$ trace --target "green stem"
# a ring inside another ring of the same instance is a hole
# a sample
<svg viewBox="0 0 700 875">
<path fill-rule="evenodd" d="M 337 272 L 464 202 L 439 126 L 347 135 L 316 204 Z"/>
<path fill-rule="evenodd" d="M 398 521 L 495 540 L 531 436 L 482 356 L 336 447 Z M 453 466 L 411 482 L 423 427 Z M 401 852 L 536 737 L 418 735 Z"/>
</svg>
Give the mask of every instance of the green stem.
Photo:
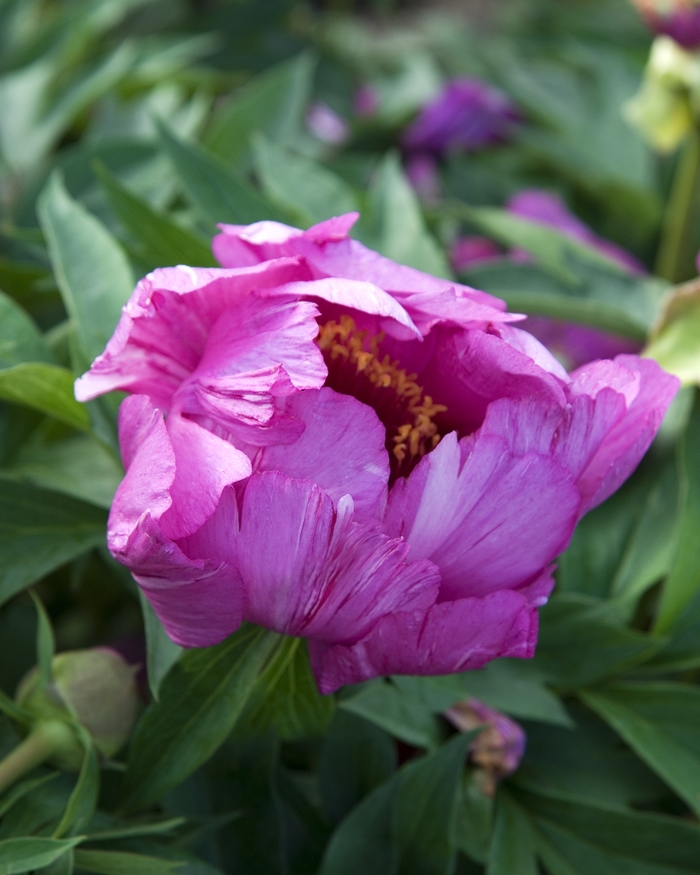
<svg viewBox="0 0 700 875">
<path fill-rule="evenodd" d="M 58 721 L 47 721 L 37 725 L 23 741 L 0 762 L 0 795 L 4 792 L 21 777 L 51 757 L 65 748 L 67 744 L 74 744 L 73 732 L 65 723 Z"/>
<path fill-rule="evenodd" d="M 675 172 L 671 191 L 664 220 L 655 271 L 657 275 L 675 283 L 688 279 L 689 260 L 688 247 L 693 241 L 689 239 L 694 221 L 697 194 L 700 183 L 700 130 L 692 133 L 682 149 Z"/>
</svg>

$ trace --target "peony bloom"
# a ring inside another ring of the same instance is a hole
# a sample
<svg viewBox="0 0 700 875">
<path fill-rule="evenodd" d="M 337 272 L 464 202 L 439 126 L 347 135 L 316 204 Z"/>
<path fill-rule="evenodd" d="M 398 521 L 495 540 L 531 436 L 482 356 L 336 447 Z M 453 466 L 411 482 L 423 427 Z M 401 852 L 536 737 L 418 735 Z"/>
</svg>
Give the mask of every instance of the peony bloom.
<svg viewBox="0 0 700 875">
<path fill-rule="evenodd" d="M 634 4 L 640 12 L 650 29 L 655 33 L 670 36 L 673 40 L 686 49 L 695 49 L 700 47 L 700 2 L 696 0 L 633 0 Z"/>
<path fill-rule="evenodd" d="M 520 117 L 516 108 L 504 93 L 483 81 L 475 78 L 462 78 L 449 81 L 439 94 L 423 108 L 417 117 L 404 132 L 401 143 L 407 152 L 418 152 L 441 156 L 451 151 L 474 151 L 509 140 Z"/>
<path fill-rule="evenodd" d="M 436 674 L 474 669 L 499 656 L 532 656 L 537 633 L 537 611 L 552 589 L 552 561 L 566 547 L 578 518 L 617 489 L 636 466 L 656 432 L 678 383 L 654 362 L 626 356 L 593 364 L 570 376 L 534 338 L 509 324 L 517 319 L 490 295 L 395 264 L 347 236 L 358 214 L 349 214 L 302 231 L 272 222 L 223 227 L 213 246 L 222 269 L 181 267 L 158 269 L 139 282 L 104 353 L 75 385 L 80 401 L 117 388 L 131 393 L 121 406 L 119 428 L 126 475 L 114 499 L 107 537 L 112 554 L 130 569 L 175 642 L 200 647 L 220 642 L 244 620 L 308 640 L 312 666 L 322 692 L 387 673 Z"/>
</svg>

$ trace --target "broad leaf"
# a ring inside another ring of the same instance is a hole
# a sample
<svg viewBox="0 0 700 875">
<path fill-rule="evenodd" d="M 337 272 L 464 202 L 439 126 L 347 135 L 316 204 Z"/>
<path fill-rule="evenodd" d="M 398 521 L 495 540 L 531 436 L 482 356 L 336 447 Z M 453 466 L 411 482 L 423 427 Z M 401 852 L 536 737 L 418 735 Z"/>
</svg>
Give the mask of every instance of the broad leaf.
<svg viewBox="0 0 700 875">
<path fill-rule="evenodd" d="M 241 166 L 249 150 L 251 135 L 258 131 L 263 132 L 273 143 L 287 144 L 293 141 L 301 129 L 303 117 L 310 91 L 314 62 L 310 55 L 304 54 L 269 69 L 245 85 L 216 115 L 204 139 L 205 145 L 232 166 Z"/>
<path fill-rule="evenodd" d="M 0 291 L 0 368 L 9 368 L 20 363 L 33 361 L 51 363 L 53 359 L 44 339 L 35 324 L 25 311 L 10 297 Z"/>
<path fill-rule="evenodd" d="M 358 201 L 352 189 L 338 176 L 320 164 L 308 158 L 298 155 L 259 136 L 254 139 L 255 169 L 267 197 L 295 218 L 295 224 L 306 227 L 338 215 L 358 210 Z"/>
<path fill-rule="evenodd" d="M 19 873 L 26 873 L 50 864 L 65 854 L 82 841 L 82 837 L 62 840 L 47 838 L 31 837 L 33 838 L 12 838 L 0 842 L 0 874 L 5 875 L 19 875 Z"/>
<path fill-rule="evenodd" d="M 501 789 L 497 796 L 495 821 L 491 846 L 485 875 L 538 875 L 539 870 L 535 853 L 535 845 L 529 820 L 523 811 L 506 791 Z"/>
<path fill-rule="evenodd" d="M 139 595 L 144 623 L 147 653 L 147 671 L 150 690 L 155 701 L 159 700 L 160 686 L 169 671 L 183 653 L 183 649 L 171 640 L 148 600 L 139 588 Z"/>
<path fill-rule="evenodd" d="M 90 431 L 90 419 L 86 408 L 75 400 L 73 393 L 74 376 L 69 370 L 52 364 L 31 362 L 0 370 L 0 399 L 29 407 L 52 417 L 76 429 L 83 431 Z"/>
<path fill-rule="evenodd" d="M 134 285 L 131 269 L 125 254 L 117 242 L 98 220 L 70 197 L 59 176 L 53 175 L 41 196 L 38 210 L 58 284 L 67 310 L 74 323 L 83 355 L 88 363 L 102 353 L 120 317 L 121 309 L 131 294 Z"/>
<path fill-rule="evenodd" d="M 82 732 L 82 741 L 85 751 L 80 772 L 62 818 L 53 833 L 53 837 L 60 838 L 66 835 L 73 835 L 84 831 L 93 815 L 97 805 L 100 783 L 100 772 L 95 748 L 90 737 L 87 732 Z"/>
<path fill-rule="evenodd" d="M 160 701 L 149 707 L 138 724 L 130 746 L 125 784 L 128 807 L 134 808 L 148 805 L 183 780 L 210 757 L 227 737 L 243 710 L 257 678 L 278 640 L 274 634 L 255 627 L 244 627 L 216 647 L 189 650 L 173 667 L 160 687 Z"/>
<path fill-rule="evenodd" d="M 113 851 L 79 850 L 75 853 L 76 865 L 79 869 L 99 875 L 177 875 L 185 863 L 127 852 Z"/>
<path fill-rule="evenodd" d="M 166 153 L 173 165 L 188 198 L 197 209 L 202 218 L 212 230 L 219 223 L 247 224 L 263 220 L 285 221 L 285 216 L 264 198 L 237 176 L 216 156 L 208 153 L 200 147 L 180 140 L 161 123 L 159 127 L 160 138 Z"/>
<path fill-rule="evenodd" d="M 583 700 L 615 729 L 646 763 L 676 791 L 696 813 L 700 811 L 700 739 L 696 730 L 700 719 L 700 689 L 686 685 L 666 683 L 628 683 L 587 691 L 581 694 Z"/>
</svg>

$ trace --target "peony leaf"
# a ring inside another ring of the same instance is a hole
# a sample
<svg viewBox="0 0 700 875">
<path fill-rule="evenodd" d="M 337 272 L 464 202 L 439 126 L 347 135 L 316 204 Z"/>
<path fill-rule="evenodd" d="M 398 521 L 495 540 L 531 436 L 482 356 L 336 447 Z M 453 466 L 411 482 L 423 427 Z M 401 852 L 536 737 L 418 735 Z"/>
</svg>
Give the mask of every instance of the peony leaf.
<svg viewBox="0 0 700 875">
<path fill-rule="evenodd" d="M 22 307 L 17 304 L 12 298 L 0 291 L 0 368 L 8 368 L 24 362 L 53 362 L 53 357 L 44 339 L 33 321 Z"/>
<path fill-rule="evenodd" d="M 177 875 L 178 871 L 184 866 L 184 862 L 163 859 L 130 852 L 85 850 L 77 850 L 75 863 L 79 869 L 98 875 Z"/>
<path fill-rule="evenodd" d="M 607 721 L 649 766 L 679 794 L 696 813 L 700 812 L 700 746 L 697 729 L 700 718 L 700 690 L 685 684 L 665 683 L 626 683 L 580 693 L 582 700 Z"/>
<path fill-rule="evenodd" d="M 50 864 L 65 854 L 82 841 L 83 837 L 61 840 L 46 838 L 34 837 L 30 838 L 12 838 L 0 842 L 0 871 L 5 875 L 20 875 Z"/>
<path fill-rule="evenodd" d="M 85 360 L 88 364 L 103 351 L 120 317 L 121 309 L 131 294 L 134 284 L 131 268 L 124 252 L 117 242 L 98 220 L 70 197 L 59 175 L 54 174 L 40 197 L 38 210 L 58 284 L 68 313 L 75 325 L 77 335 Z"/>
<path fill-rule="evenodd" d="M 126 807 L 135 808 L 146 806 L 180 783 L 211 756 L 227 737 L 240 716 L 253 689 L 257 677 L 276 645 L 279 636 L 256 627 L 245 626 L 220 644 L 209 648 L 189 650 L 173 667 L 160 687 L 160 700 L 146 710 L 135 731 L 129 753 L 125 783 Z"/>
<path fill-rule="evenodd" d="M 534 838 L 528 817 L 507 792 L 501 789 L 498 794 L 496 805 L 495 819 L 486 875 L 538 875 L 539 869 L 535 853 Z"/>
<path fill-rule="evenodd" d="M 74 376 L 70 371 L 56 365 L 39 362 L 26 362 L 0 371 L 0 399 L 32 408 L 48 415 L 80 431 L 91 431 L 90 419 L 86 408 L 75 400 L 73 393 Z"/>
</svg>

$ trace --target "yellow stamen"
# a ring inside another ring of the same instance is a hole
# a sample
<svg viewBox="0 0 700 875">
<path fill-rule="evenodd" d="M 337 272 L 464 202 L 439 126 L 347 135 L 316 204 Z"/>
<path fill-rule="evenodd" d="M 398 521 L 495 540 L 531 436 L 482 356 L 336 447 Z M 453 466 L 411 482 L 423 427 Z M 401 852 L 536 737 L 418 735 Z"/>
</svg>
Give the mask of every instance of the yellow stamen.
<svg viewBox="0 0 700 875">
<path fill-rule="evenodd" d="M 343 314 L 338 322 L 331 320 L 320 327 L 318 342 L 320 348 L 331 361 L 341 361 L 354 365 L 356 374 L 362 374 L 375 388 L 391 390 L 400 401 L 408 421 L 398 426 L 390 441 L 394 458 L 399 465 L 407 459 L 413 463 L 438 444 L 440 437 L 434 418 L 448 409 L 443 405 L 436 404 L 430 395 L 424 395 L 415 373 L 409 374 L 387 355 L 379 359 L 379 347 L 385 334 L 371 335 L 366 331 L 358 330 L 353 318 Z"/>
</svg>

